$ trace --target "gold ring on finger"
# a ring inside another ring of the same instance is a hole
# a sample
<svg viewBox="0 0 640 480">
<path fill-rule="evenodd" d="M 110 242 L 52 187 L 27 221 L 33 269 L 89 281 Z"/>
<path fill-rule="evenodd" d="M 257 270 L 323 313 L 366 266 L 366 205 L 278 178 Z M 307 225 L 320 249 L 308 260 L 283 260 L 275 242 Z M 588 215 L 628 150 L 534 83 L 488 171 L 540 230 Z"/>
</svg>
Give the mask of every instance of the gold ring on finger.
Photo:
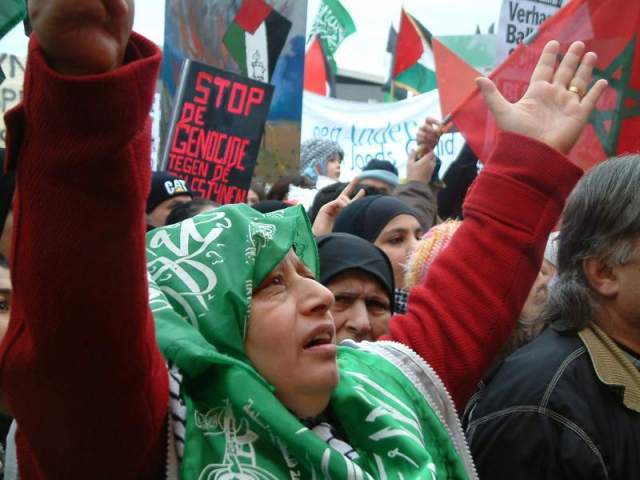
<svg viewBox="0 0 640 480">
<path fill-rule="evenodd" d="M 575 85 L 571 85 L 570 87 L 569 85 L 568 91 L 575 93 L 581 98 L 583 97 L 583 93 L 580 88 Z"/>
</svg>

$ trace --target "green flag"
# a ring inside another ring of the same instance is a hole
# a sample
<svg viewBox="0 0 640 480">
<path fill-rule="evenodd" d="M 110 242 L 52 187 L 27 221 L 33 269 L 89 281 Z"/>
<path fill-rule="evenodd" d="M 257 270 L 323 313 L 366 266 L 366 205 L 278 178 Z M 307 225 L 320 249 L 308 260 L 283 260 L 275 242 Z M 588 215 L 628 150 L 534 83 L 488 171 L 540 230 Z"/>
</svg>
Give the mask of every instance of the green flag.
<svg viewBox="0 0 640 480">
<path fill-rule="evenodd" d="M 26 16 L 26 6 L 24 0 L 3 0 L 0 9 L 0 39 L 7 33 L 19 22 Z"/>
<path fill-rule="evenodd" d="M 323 0 L 311 28 L 310 39 L 316 36 L 320 39 L 324 51 L 335 72 L 336 67 L 334 57 L 335 53 L 345 38 L 356 31 L 355 25 L 351 17 L 339 0 Z"/>
</svg>

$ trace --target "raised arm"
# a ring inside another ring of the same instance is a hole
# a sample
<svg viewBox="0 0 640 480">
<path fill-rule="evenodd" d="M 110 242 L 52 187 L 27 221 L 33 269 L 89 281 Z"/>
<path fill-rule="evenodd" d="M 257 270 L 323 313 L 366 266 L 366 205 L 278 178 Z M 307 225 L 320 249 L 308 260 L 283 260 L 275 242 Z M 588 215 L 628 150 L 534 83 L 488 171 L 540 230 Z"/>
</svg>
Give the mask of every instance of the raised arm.
<svg viewBox="0 0 640 480">
<path fill-rule="evenodd" d="M 584 45 L 578 42 L 573 44 L 556 70 L 559 45 L 551 41 L 544 50 L 525 96 L 516 104 L 508 103 L 488 78 L 479 79 L 478 84 L 502 131 L 498 137 L 496 147 L 485 168 L 472 187 L 465 203 L 465 220 L 449 244 L 430 269 L 426 283 L 413 289 L 409 297 L 408 314 L 392 318 L 388 338 L 408 344 L 435 368 L 449 389 L 458 408 L 462 408 L 509 335 L 513 327 L 540 266 L 545 243 L 549 233 L 558 220 L 566 197 L 582 173 L 564 157 L 577 140 L 592 109 L 606 87 L 606 81 L 598 81 L 583 98 L 568 88 L 573 85 L 583 92 L 589 84 L 596 57 L 592 52 L 583 56 Z"/>
<path fill-rule="evenodd" d="M 29 0 L 35 35 L 31 39 L 24 89 L 24 103 L 7 115 L 9 162 L 17 171 L 17 196 L 12 272 L 14 286 L 11 324 L 3 345 L 0 368 L 1 388 L 18 423 L 17 445 L 21 477 L 30 479 L 119 478 L 159 478 L 162 466 L 165 418 L 168 401 L 167 373 L 156 345 L 147 299 L 144 233 L 144 203 L 149 183 L 150 136 L 147 124 L 161 54 L 154 45 L 138 36 L 130 36 L 134 3 L 121 0 Z"/>
<path fill-rule="evenodd" d="M 424 123 L 419 127 L 416 137 L 418 148 L 410 152 L 407 161 L 407 182 L 396 188 L 394 195 L 413 208 L 423 231 L 427 231 L 438 222 L 438 191 L 442 188 L 439 183 L 434 181 L 433 176 L 438 161 L 434 151 L 442 134 L 442 125 L 435 119 L 427 117 Z"/>
</svg>

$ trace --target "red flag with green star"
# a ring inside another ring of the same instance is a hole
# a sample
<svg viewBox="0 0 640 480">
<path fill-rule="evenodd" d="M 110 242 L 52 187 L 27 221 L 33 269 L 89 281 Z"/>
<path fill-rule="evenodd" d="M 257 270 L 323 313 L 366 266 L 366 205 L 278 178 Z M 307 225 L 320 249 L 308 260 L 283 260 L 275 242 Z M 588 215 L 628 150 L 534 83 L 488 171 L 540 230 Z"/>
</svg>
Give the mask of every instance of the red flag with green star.
<svg viewBox="0 0 640 480">
<path fill-rule="evenodd" d="M 507 100 L 514 102 L 520 99 L 526 90 L 531 75 L 544 45 L 553 38 L 561 43 L 561 52 L 565 52 L 573 41 L 582 40 L 586 45 L 586 49 L 598 53 L 598 62 L 594 71 L 594 81 L 600 78 L 608 79 L 609 86 L 601 98 L 590 118 L 588 124 L 576 145 L 569 154 L 569 158 L 580 167 L 587 169 L 609 157 L 624 153 L 640 151 L 640 2 L 624 0 L 574 0 L 543 24 L 533 38 L 529 39 L 528 45 L 520 45 L 490 76 Z M 494 142 L 497 126 L 479 91 L 475 90 L 453 113 L 453 120 L 480 159 L 487 159 Z"/>
</svg>

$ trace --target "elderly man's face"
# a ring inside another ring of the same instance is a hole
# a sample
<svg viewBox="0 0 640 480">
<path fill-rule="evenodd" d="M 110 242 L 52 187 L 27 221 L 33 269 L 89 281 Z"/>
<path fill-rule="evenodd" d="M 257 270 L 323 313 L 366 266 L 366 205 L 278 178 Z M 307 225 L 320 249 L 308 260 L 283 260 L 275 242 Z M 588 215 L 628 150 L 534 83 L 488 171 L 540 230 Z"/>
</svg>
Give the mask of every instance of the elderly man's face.
<svg viewBox="0 0 640 480">
<path fill-rule="evenodd" d="M 621 266 L 613 267 L 613 273 L 617 284 L 615 294 L 613 298 L 612 307 L 616 314 L 628 328 L 640 329 L 640 288 L 640 239 L 635 241 L 635 250 L 629 261 Z"/>
</svg>

